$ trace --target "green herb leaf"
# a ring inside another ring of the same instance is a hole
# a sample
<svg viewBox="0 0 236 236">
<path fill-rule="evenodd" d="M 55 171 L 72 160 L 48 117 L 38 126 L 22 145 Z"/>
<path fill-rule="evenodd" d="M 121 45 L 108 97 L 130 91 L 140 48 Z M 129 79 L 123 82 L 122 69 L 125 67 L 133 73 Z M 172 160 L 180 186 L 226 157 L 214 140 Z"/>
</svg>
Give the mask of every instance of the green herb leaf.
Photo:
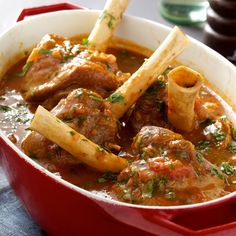
<svg viewBox="0 0 236 236">
<path fill-rule="evenodd" d="M 23 72 L 21 72 L 16 75 L 19 77 L 24 77 L 30 69 L 33 63 L 34 62 L 30 61 L 28 62 L 23 66 L 22 71 Z"/>
<path fill-rule="evenodd" d="M 189 155 L 187 151 L 183 150 L 176 150 L 175 153 L 175 155 L 183 160 L 188 160 L 189 159 Z"/>
<path fill-rule="evenodd" d="M 112 103 L 120 103 L 124 101 L 124 97 L 120 94 L 116 92 L 115 92 L 109 96 L 107 100 Z"/>
<path fill-rule="evenodd" d="M 236 126 L 232 127 L 232 137 L 235 142 L 236 140 Z"/>
<path fill-rule="evenodd" d="M 213 135 L 216 140 L 217 141 L 221 141 L 225 140 L 226 136 L 224 132 L 222 130 L 218 129 L 213 133 Z"/>
<path fill-rule="evenodd" d="M 141 148 L 142 142 L 142 138 L 143 137 L 139 136 L 137 137 L 137 141 L 136 141 L 138 153 L 141 154 L 142 152 Z"/>
<path fill-rule="evenodd" d="M 232 143 L 228 145 L 228 150 L 233 153 L 236 153 L 236 143 Z"/>
<path fill-rule="evenodd" d="M 171 191 L 167 193 L 166 192 L 165 197 L 169 200 L 175 200 L 176 198 L 176 196 L 174 192 Z"/>
<path fill-rule="evenodd" d="M 204 141 L 203 140 L 199 141 L 196 145 L 196 149 L 200 150 L 204 150 L 208 148 L 210 144 L 210 141 Z"/>
<path fill-rule="evenodd" d="M 108 181 L 116 182 L 117 176 L 117 174 L 110 172 L 106 172 L 104 173 L 103 173 L 101 177 L 98 178 L 97 182 L 102 183 Z"/>
<path fill-rule="evenodd" d="M 5 112 L 11 111 L 12 110 L 11 107 L 3 105 L 0 105 L 0 110 L 4 111 Z"/>
<path fill-rule="evenodd" d="M 83 45 L 87 45 L 88 47 L 89 43 L 89 42 L 88 38 L 83 38 L 81 44 Z"/>
<path fill-rule="evenodd" d="M 151 198 L 153 196 L 154 188 L 154 181 L 153 179 L 149 179 L 151 180 L 147 180 L 149 181 L 145 184 L 144 185 L 142 188 L 142 192 L 145 198 L 146 197 Z"/>
<path fill-rule="evenodd" d="M 164 191 L 166 187 L 167 182 L 168 184 L 168 180 L 167 179 L 163 177 L 164 178 L 157 178 L 155 181 L 157 188 L 158 191 L 160 192 L 164 192 Z"/>
<path fill-rule="evenodd" d="M 155 94 L 160 90 L 166 87 L 166 82 L 162 80 L 158 79 L 158 80 L 154 82 L 151 86 L 151 87 L 148 88 L 145 94 L 148 95 L 153 95 Z"/>
<path fill-rule="evenodd" d="M 105 10 L 104 10 L 100 16 L 99 18 L 101 22 L 102 21 L 106 18 L 110 18 L 108 20 L 108 27 L 111 28 L 112 28 L 113 24 L 113 20 L 115 20 L 115 17 L 109 13 Z"/>
<path fill-rule="evenodd" d="M 64 61 L 66 61 L 70 59 L 74 58 L 74 55 L 62 54 L 63 60 Z"/>
<path fill-rule="evenodd" d="M 199 163 L 203 163 L 204 162 L 204 158 L 202 154 L 199 152 L 196 153 L 196 158 Z"/>
<path fill-rule="evenodd" d="M 235 165 L 234 167 L 231 163 L 227 162 L 223 162 L 221 166 L 222 171 L 226 174 L 229 175 L 233 175 L 235 172 Z"/>
<path fill-rule="evenodd" d="M 172 170 L 176 169 L 175 168 L 172 162 L 170 165 L 169 163 L 169 168 Z"/>
<path fill-rule="evenodd" d="M 89 95 L 89 97 L 93 100 L 101 102 L 103 101 L 103 98 L 95 96 L 96 95 Z"/>
<path fill-rule="evenodd" d="M 41 48 L 38 53 L 39 54 L 44 55 L 48 55 L 52 53 L 52 50 L 51 49 Z"/>
<path fill-rule="evenodd" d="M 213 166 L 211 169 L 211 173 L 215 175 L 220 178 L 220 179 L 225 180 L 225 176 L 221 173 L 221 170 L 220 172 L 216 166 Z"/>
</svg>

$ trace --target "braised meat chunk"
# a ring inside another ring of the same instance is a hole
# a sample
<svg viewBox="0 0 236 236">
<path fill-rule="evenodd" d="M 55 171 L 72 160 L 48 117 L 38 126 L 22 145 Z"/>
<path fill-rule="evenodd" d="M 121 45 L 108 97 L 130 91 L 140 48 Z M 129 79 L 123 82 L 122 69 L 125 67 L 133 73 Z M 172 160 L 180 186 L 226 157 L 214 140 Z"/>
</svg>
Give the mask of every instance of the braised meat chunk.
<svg viewBox="0 0 236 236">
<path fill-rule="evenodd" d="M 148 126 L 142 128 L 135 138 L 132 147 L 135 154 L 140 158 L 134 162 L 120 173 L 118 177 L 118 183 L 114 185 L 114 191 L 119 199 L 130 202 L 149 205 L 164 204 L 169 205 L 194 203 L 209 200 L 224 195 L 223 189 L 225 180 L 224 174 L 215 166 L 206 160 L 200 153 L 196 152 L 193 144 L 185 139 L 179 134 L 173 132 L 167 129 L 153 126 Z M 189 202 L 185 202 L 187 198 Z M 165 203 L 161 201 L 166 201 Z"/>
<path fill-rule="evenodd" d="M 166 88 L 167 81 L 165 76 L 159 76 L 159 77 L 150 87 L 138 100 L 131 115 L 130 120 L 132 126 L 136 132 L 139 132 L 142 127 L 144 126 L 153 125 L 163 127 L 168 127 L 167 117 L 166 115 L 167 93 L 167 86 Z"/>
<path fill-rule="evenodd" d="M 118 72 L 118 69 L 115 56 L 88 49 L 86 45 L 73 44 L 67 39 L 54 35 L 46 35 L 39 44 L 32 52 L 28 59 L 23 71 L 25 72 L 24 80 L 24 84 L 22 89 L 25 100 L 40 102 L 54 95 L 54 101 L 55 99 L 55 95 L 60 91 L 65 91 L 69 92 L 73 89 L 83 87 L 99 93 L 102 97 L 106 97 L 120 85 L 129 75 Z M 65 96 L 65 93 L 60 93 L 64 96 Z"/>
<path fill-rule="evenodd" d="M 115 140 L 117 132 L 117 123 L 111 112 L 109 103 L 104 100 L 101 96 L 95 93 L 85 89 L 78 89 L 71 92 L 66 98 L 61 100 L 58 104 L 51 112 L 54 115 L 66 123 L 72 128 L 83 135 L 88 138 L 92 141 L 102 146 L 107 147 L 112 144 Z M 27 155 L 41 159 L 49 156 L 58 162 L 69 163 L 78 162 L 71 155 L 54 144 L 45 138 L 41 135 L 33 131 L 27 137 L 22 144 L 22 148 Z"/>
</svg>

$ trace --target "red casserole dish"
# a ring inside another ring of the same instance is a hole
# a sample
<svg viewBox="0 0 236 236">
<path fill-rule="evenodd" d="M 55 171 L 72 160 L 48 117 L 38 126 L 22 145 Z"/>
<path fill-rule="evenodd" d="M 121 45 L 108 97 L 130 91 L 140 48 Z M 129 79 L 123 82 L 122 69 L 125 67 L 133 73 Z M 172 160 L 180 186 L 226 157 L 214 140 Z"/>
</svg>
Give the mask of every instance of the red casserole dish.
<svg viewBox="0 0 236 236">
<path fill-rule="evenodd" d="M 61 179 L 43 168 L 29 158 L 10 142 L 6 136 L 1 132 L 0 145 L 0 161 L 12 187 L 33 219 L 50 235 L 127 235 L 234 235 L 236 231 L 236 194 L 232 193 L 222 198 L 209 202 L 185 206 L 169 207 L 152 207 L 132 205 L 102 198 L 75 186 Z M 1 76 L 5 71 L 5 67 L 17 53 L 36 44 L 44 34 L 51 32 L 66 36 L 71 36 L 81 33 L 88 33 L 92 28 L 99 12 L 86 10 L 82 11 L 62 11 L 38 16 L 22 21 L 1 36 L 0 41 Z M 236 70 L 228 61 L 215 52 L 191 38 L 191 45 L 179 59 L 183 63 L 199 70 L 213 83 L 236 105 L 236 98 L 234 93 Z M 140 44 L 151 49 L 155 49 L 168 33 L 169 29 L 156 23 L 133 17 L 125 17 L 116 34 L 128 40 L 135 41 Z M 67 3 L 24 10 L 17 20 L 22 20 L 25 14 L 29 15 L 57 10 L 65 9 L 73 9 L 77 6 Z M 221 80 L 223 74 L 228 79 L 227 84 Z M 137 37 L 142 29 L 144 36 Z M 221 70 L 215 75 L 216 68 Z M 37 27 L 37 33 L 33 30 Z M 40 25 L 44 25 L 43 29 Z"/>
</svg>

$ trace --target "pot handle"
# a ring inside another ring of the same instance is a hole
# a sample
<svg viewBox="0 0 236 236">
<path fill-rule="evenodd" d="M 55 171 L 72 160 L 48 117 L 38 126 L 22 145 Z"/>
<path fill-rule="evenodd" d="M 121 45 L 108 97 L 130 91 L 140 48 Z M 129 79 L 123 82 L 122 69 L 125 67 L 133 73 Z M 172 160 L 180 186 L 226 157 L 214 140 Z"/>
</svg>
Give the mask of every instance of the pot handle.
<svg viewBox="0 0 236 236">
<path fill-rule="evenodd" d="M 77 4 L 69 3 L 70 2 L 65 2 L 63 3 L 54 4 L 50 5 L 46 5 L 29 8 L 26 8 L 22 10 L 18 18 L 17 17 L 17 22 L 22 21 L 25 17 L 39 14 L 51 12 L 63 10 L 83 9 L 88 9 L 84 7 Z"/>
<path fill-rule="evenodd" d="M 150 218 L 150 214 L 143 214 L 144 218 L 151 223 L 154 223 L 172 231 L 174 235 L 179 233 L 182 235 L 235 235 L 236 229 L 236 198 L 231 198 L 226 201 L 214 206 L 207 206 L 198 210 L 190 209 L 181 209 L 173 211 L 168 212 L 168 211 L 163 214 L 155 214 L 154 211 Z"/>
</svg>

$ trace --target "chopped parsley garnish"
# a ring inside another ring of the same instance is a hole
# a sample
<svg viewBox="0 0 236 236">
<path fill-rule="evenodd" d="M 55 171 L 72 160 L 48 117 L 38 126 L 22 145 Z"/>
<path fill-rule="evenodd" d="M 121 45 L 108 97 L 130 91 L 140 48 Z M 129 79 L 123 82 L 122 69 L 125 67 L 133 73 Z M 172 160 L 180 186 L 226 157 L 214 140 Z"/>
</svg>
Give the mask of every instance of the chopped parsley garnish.
<svg viewBox="0 0 236 236">
<path fill-rule="evenodd" d="M 199 141 L 196 145 L 196 149 L 201 150 L 205 150 L 209 147 L 210 143 L 210 141 L 203 140 Z"/>
<path fill-rule="evenodd" d="M 236 140 L 236 126 L 232 127 L 232 137 L 235 142 Z"/>
<path fill-rule="evenodd" d="M 11 111 L 12 110 L 11 107 L 3 105 L 0 105 L 0 110 L 4 111 L 5 112 Z"/>
<path fill-rule="evenodd" d="M 234 167 L 231 163 L 227 162 L 223 162 L 221 166 L 222 171 L 226 174 L 229 175 L 233 175 L 235 172 L 235 165 Z"/>
<path fill-rule="evenodd" d="M 166 82 L 162 80 L 159 80 L 158 78 L 158 80 L 154 82 L 151 86 L 151 87 L 148 88 L 145 94 L 148 95 L 153 95 L 159 91 L 160 90 L 166 87 Z"/>
<path fill-rule="evenodd" d="M 152 179 L 148 181 L 142 188 L 142 192 L 145 197 L 151 198 L 153 196 L 154 188 L 154 180 Z"/>
<path fill-rule="evenodd" d="M 117 174 L 109 172 L 104 172 L 106 173 L 102 174 L 102 176 L 98 178 L 97 182 L 99 183 L 103 183 L 109 181 L 116 182 Z"/>
<path fill-rule="evenodd" d="M 20 103 L 16 103 L 10 107 L 8 106 L 0 105 L 0 110 L 1 110 L 5 113 L 4 118 L 5 116 L 4 120 L 8 122 L 15 123 L 27 124 L 30 120 L 32 116 L 28 111 L 28 108 L 26 104 Z"/>
<path fill-rule="evenodd" d="M 111 71 L 110 70 L 112 69 L 111 65 L 107 62 L 104 62 L 107 68 L 107 70 Z"/>
<path fill-rule="evenodd" d="M 159 192 L 163 192 L 165 189 L 165 187 L 168 181 L 167 179 L 163 177 L 164 178 L 158 178 L 155 180 L 156 186 L 157 184 L 157 189 Z"/>
<path fill-rule="evenodd" d="M 203 163 L 204 162 L 204 158 L 202 154 L 199 152 L 196 153 L 196 158 L 199 163 Z"/>
<path fill-rule="evenodd" d="M 211 173 L 215 175 L 220 178 L 220 179 L 225 180 L 225 176 L 220 172 L 222 171 L 219 171 L 217 167 L 213 166 L 211 169 Z"/>
<path fill-rule="evenodd" d="M 34 62 L 30 61 L 28 62 L 23 66 L 22 71 L 23 72 L 17 73 L 18 78 L 19 77 L 24 77 L 30 69 L 33 63 Z"/>
<path fill-rule="evenodd" d="M 115 20 L 115 17 L 109 13 L 105 10 L 106 11 L 103 11 L 102 15 L 99 17 L 100 21 L 101 21 L 106 18 L 110 18 L 108 20 L 108 27 L 111 28 L 113 27 L 113 20 Z"/>
<path fill-rule="evenodd" d="M 89 42 L 88 38 L 83 38 L 81 44 L 84 45 L 88 45 L 89 43 Z"/>
<path fill-rule="evenodd" d="M 206 126 L 208 126 L 214 123 L 214 121 L 209 118 L 206 119 L 206 120 L 201 123 L 201 125 L 205 127 Z"/>
<path fill-rule="evenodd" d="M 48 55 L 52 53 L 52 50 L 51 49 L 41 48 L 38 53 L 42 55 Z"/>
<path fill-rule="evenodd" d="M 216 140 L 217 141 L 221 141 L 225 140 L 226 136 L 224 132 L 222 130 L 218 129 L 213 133 L 213 135 Z"/>
<path fill-rule="evenodd" d="M 165 197 L 169 200 L 175 200 L 176 198 L 176 196 L 174 192 L 171 191 L 167 193 L 166 192 Z"/>
<path fill-rule="evenodd" d="M 189 155 L 188 155 L 187 151 L 183 150 L 176 150 L 175 154 L 177 154 L 175 155 L 183 160 L 188 160 L 189 159 Z"/>
<path fill-rule="evenodd" d="M 63 54 L 62 56 L 64 61 L 66 61 L 70 59 L 74 58 L 74 55 Z"/>
<path fill-rule="evenodd" d="M 93 100 L 102 102 L 104 100 L 100 97 L 98 97 L 94 95 L 89 95 L 89 97 Z"/>
<path fill-rule="evenodd" d="M 176 169 L 175 168 L 173 164 L 171 164 L 173 163 L 169 164 L 169 168 L 172 170 Z"/>
<path fill-rule="evenodd" d="M 120 103 L 124 101 L 124 97 L 120 94 L 116 92 L 112 94 L 108 97 L 108 99 L 107 100 L 112 103 Z"/>
<path fill-rule="evenodd" d="M 228 150 L 233 153 L 236 153 L 236 143 L 232 143 L 228 145 Z"/>
<path fill-rule="evenodd" d="M 139 153 L 140 154 L 141 154 L 141 150 L 142 138 L 143 137 L 139 136 L 137 138 L 136 144 L 137 142 L 137 149 Z"/>
</svg>

